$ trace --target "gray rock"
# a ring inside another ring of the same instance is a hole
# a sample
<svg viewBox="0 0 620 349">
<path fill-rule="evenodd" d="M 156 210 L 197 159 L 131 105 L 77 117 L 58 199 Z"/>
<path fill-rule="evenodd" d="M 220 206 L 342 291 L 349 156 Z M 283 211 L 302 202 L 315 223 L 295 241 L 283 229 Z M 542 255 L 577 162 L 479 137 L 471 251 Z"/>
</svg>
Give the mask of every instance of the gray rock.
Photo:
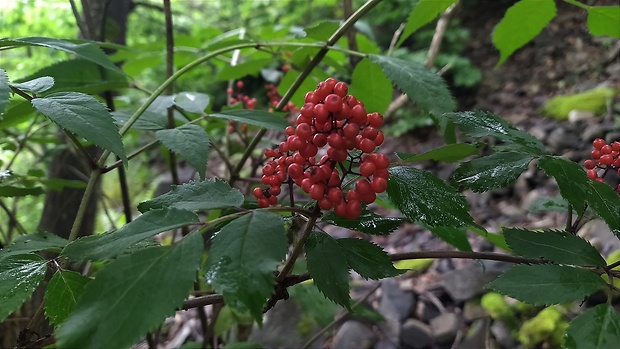
<svg viewBox="0 0 620 349">
<path fill-rule="evenodd" d="M 600 219 L 594 219 L 584 224 L 582 228 L 578 231 L 577 235 L 586 239 L 604 255 L 606 255 L 620 248 L 620 242 L 614 235 L 604 221 Z"/>
<path fill-rule="evenodd" d="M 449 272 L 443 275 L 442 285 L 445 290 L 452 299 L 456 302 L 461 302 L 472 298 L 478 295 L 482 294 L 484 285 L 497 277 L 502 272 L 506 270 L 509 265 L 506 263 L 491 261 L 483 261 L 481 266 L 479 262 L 473 263 L 463 268 Z"/>
<path fill-rule="evenodd" d="M 479 300 L 472 300 L 468 301 L 464 304 L 463 311 L 463 316 L 464 320 L 469 322 L 488 316 L 487 312 L 480 304 Z"/>
<path fill-rule="evenodd" d="M 377 340 L 377 338 L 373 332 L 365 325 L 355 320 L 349 320 L 342 325 L 334 338 L 332 345 L 332 349 L 371 349 Z"/>
<path fill-rule="evenodd" d="M 300 333 L 298 328 L 301 318 L 301 311 L 293 298 L 288 300 L 278 302 L 275 307 L 266 314 L 265 320 L 262 328 L 254 327 L 253 328 L 248 341 L 259 344 L 267 348 L 295 348 L 303 346 L 305 340 Z M 313 343 L 312 348 L 319 348 L 321 344 L 320 339 Z M 309 338 L 320 329 L 314 328 L 308 336 Z"/>
<path fill-rule="evenodd" d="M 460 324 L 460 318 L 456 314 L 452 313 L 444 313 L 430 320 L 430 326 L 434 336 L 435 343 L 440 344 L 451 344 L 454 340 L 458 331 Z"/>
<path fill-rule="evenodd" d="M 465 339 L 457 347 L 460 349 L 474 349 L 489 348 L 487 341 L 487 334 L 489 327 L 490 318 L 483 318 L 473 322 L 467 335 Z"/>
<path fill-rule="evenodd" d="M 496 340 L 502 347 L 507 348 L 513 348 L 517 345 L 515 339 L 512 335 L 510 330 L 503 322 L 499 321 L 494 321 L 490 328 L 490 330 Z"/>
<path fill-rule="evenodd" d="M 408 292 L 401 289 L 398 282 L 393 279 L 386 279 L 382 281 L 381 290 L 381 298 L 378 311 L 386 318 L 394 319 L 401 323 L 409 317 L 414 307 L 415 300 L 413 292 Z"/>
<path fill-rule="evenodd" d="M 375 343 L 374 349 L 399 349 L 399 346 L 395 343 L 391 341 L 386 339 L 383 339 Z"/>
<path fill-rule="evenodd" d="M 401 343 L 406 347 L 417 349 L 429 348 L 432 342 L 433 338 L 432 330 L 429 326 L 422 322 L 414 319 L 409 319 L 403 324 L 400 335 Z"/>
</svg>

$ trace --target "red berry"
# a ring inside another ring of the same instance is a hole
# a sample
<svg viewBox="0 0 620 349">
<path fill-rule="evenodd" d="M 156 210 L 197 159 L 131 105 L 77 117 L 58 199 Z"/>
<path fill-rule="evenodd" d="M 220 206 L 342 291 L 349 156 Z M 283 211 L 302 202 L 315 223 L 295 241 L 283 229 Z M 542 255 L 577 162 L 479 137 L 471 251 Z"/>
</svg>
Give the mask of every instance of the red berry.
<svg viewBox="0 0 620 349">
<path fill-rule="evenodd" d="M 264 197 L 264 193 L 262 188 L 258 187 L 257 187 L 253 189 L 253 195 L 258 199 L 262 198 Z"/>
<path fill-rule="evenodd" d="M 361 214 L 362 208 L 361 203 L 358 201 L 349 201 L 347 204 L 345 217 L 348 219 L 354 219 L 358 218 Z"/>
<path fill-rule="evenodd" d="M 591 160 L 585 160 L 584 163 L 584 167 L 587 169 L 594 169 L 596 166 L 595 162 Z"/>
<path fill-rule="evenodd" d="M 365 138 L 361 140 L 360 141 L 359 148 L 362 152 L 366 153 L 370 153 L 374 151 L 375 147 L 375 142 L 369 139 Z"/>
<path fill-rule="evenodd" d="M 359 125 L 358 125 L 354 123 L 349 123 L 343 127 L 343 134 L 345 138 L 349 139 L 354 140 L 355 138 L 359 133 Z"/>
<path fill-rule="evenodd" d="M 297 163 L 292 163 L 288 168 L 288 173 L 291 178 L 294 179 L 300 178 L 303 174 L 303 169 L 301 165 Z"/>
<path fill-rule="evenodd" d="M 341 97 L 335 94 L 330 94 L 325 97 L 325 107 L 326 105 L 328 111 L 333 113 L 337 113 L 341 111 L 342 109 L 343 102 Z"/>
<path fill-rule="evenodd" d="M 276 205 L 278 200 L 277 196 L 273 195 L 275 196 L 270 196 L 268 199 L 269 204 L 272 205 Z"/>
<path fill-rule="evenodd" d="M 598 138 L 594 140 L 592 144 L 595 149 L 599 149 L 600 150 L 606 144 L 605 140 L 601 139 L 602 138 Z"/>
<path fill-rule="evenodd" d="M 360 125 L 366 125 L 368 121 L 366 111 L 364 107 L 358 104 L 352 107 L 351 108 L 351 113 L 352 121 Z"/>
<path fill-rule="evenodd" d="M 321 197 L 317 202 L 319 206 L 322 210 L 328 210 L 332 208 L 333 206 L 333 202 L 332 202 L 326 197 Z"/>
<path fill-rule="evenodd" d="M 317 123 L 321 124 L 325 124 L 328 120 L 329 116 L 329 112 L 325 104 L 318 104 L 314 106 L 314 115 Z"/>
<path fill-rule="evenodd" d="M 326 145 L 327 143 L 327 135 L 322 133 L 318 133 L 314 135 L 312 141 L 313 144 L 318 147 L 322 147 Z"/>
<path fill-rule="evenodd" d="M 598 178 L 598 173 L 594 170 L 592 169 L 587 171 L 587 175 L 590 179 L 594 180 Z"/>
<path fill-rule="evenodd" d="M 378 133 L 375 139 L 374 138 L 374 142 L 376 146 L 380 146 L 384 141 L 384 134 L 382 132 L 378 132 Z"/>
<path fill-rule="evenodd" d="M 342 82 L 339 82 L 334 85 L 333 92 L 340 97 L 344 97 L 347 95 L 348 91 L 348 87 L 346 83 Z"/>
<path fill-rule="evenodd" d="M 314 91 L 313 93 L 312 91 L 305 94 L 304 101 L 306 103 L 310 103 L 317 104 L 319 101 Z"/>
<path fill-rule="evenodd" d="M 341 149 L 329 148 L 327 151 L 327 155 L 329 156 L 331 160 L 338 162 L 341 162 L 346 160 L 348 153 L 345 149 Z"/>
<path fill-rule="evenodd" d="M 338 203 L 342 201 L 343 199 L 343 194 L 341 189 L 337 187 L 333 187 L 329 188 L 327 193 L 327 197 L 330 201 L 334 203 Z"/>
<path fill-rule="evenodd" d="M 367 179 L 361 179 L 357 181 L 355 185 L 356 191 L 361 197 L 365 196 L 373 192 L 373 190 L 370 183 Z"/>
<path fill-rule="evenodd" d="M 244 82 L 242 81 L 237 81 L 236 85 L 238 89 L 243 89 L 244 85 Z"/>
<path fill-rule="evenodd" d="M 258 201 L 258 206 L 262 208 L 265 208 L 269 206 L 269 200 L 266 198 L 259 198 Z"/>
<path fill-rule="evenodd" d="M 612 144 L 612 148 L 614 152 L 615 151 L 620 152 L 620 142 L 616 141 L 615 140 Z"/>
<path fill-rule="evenodd" d="M 347 204 L 345 201 L 341 201 L 337 203 L 335 203 L 334 208 L 334 212 L 337 216 L 341 217 L 345 217 L 347 213 Z"/>
<path fill-rule="evenodd" d="M 602 165 L 610 165 L 612 164 L 614 160 L 612 155 L 610 154 L 605 154 L 600 157 L 599 162 Z"/>
<path fill-rule="evenodd" d="M 277 186 L 270 186 L 269 191 L 270 194 L 276 196 L 280 194 L 281 192 L 281 187 L 276 185 Z"/>
<path fill-rule="evenodd" d="M 300 150 L 300 154 L 305 158 L 309 159 L 313 159 L 313 157 L 317 155 L 318 151 L 318 150 L 317 146 L 311 143 L 305 143 L 305 147 L 301 149 Z"/>
<path fill-rule="evenodd" d="M 372 180 L 371 179 L 370 185 L 372 189 L 375 193 L 380 193 L 384 192 L 387 188 L 388 187 L 388 183 L 386 179 L 382 177 L 377 177 L 376 174 Z"/>
<path fill-rule="evenodd" d="M 367 127 L 365 127 L 361 134 L 363 138 L 367 138 L 371 140 L 373 140 L 377 137 L 378 131 L 375 127 L 369 126 Z"/>
<path fill-rule="evenodd" d="M 310 197 L 315 200 L 318 200 L 324 196 L 324 190 L 325 188 L 323 184 L 318 183 L 311 185 L 309 192 Z"/>
<path fill-rule="evenodd" d="M 597 160 L 601 157 L 601 153 L 600 150 L 596 149 L 595 149 L 590 152 L 591 159 Z"/>
<path fill-rule="evenodd" d="M 295 134 L 299 137 L 304 140 L 309 140 L 312 136 L 312 127 L 308 124 L 299 124 L 295 130 Z"/>
<path fill-rule="evenodd" d="M 611 154 L 612 152 L 612 146 L 608 145 L 605 145 L 600 148 L 601 154 Z"/>
<path fill-rule="evenodd" d="M 376 166 L 373 162 L 369 161 L 368 161 L 361 163 L 359 170 L 360 170 L 360 174 L 365 177 L 369 177 L 373 175 L 376 170 Z"/>
<path fill-rule="evenodd" d="M 346 148 L 343 137 L 340 135 L 336 133 L 331 133 L 327 138 L 327 142 L 332 148 L 339 149 L 344 149 Z"/>
<path fill-rule="evenodd" d="M 383 118 L 379 113 L 375 112 L 374 113 L 368 114 L 368 121 L 369 125 L 377 128 L 382 126 L 383 124 Z"/>
</svg>

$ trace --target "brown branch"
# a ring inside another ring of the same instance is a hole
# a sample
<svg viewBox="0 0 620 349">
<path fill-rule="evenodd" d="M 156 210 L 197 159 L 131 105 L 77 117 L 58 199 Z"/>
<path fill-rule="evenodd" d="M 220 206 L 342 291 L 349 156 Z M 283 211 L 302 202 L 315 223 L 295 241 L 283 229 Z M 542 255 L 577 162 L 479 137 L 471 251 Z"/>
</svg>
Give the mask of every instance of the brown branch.
<svg viewBox="0 0 620 349">
<path fill-rule="evenodd" d="M 390 255 L 390 259 L 393 261 L 430 258 L 431 259 L 457 258 L 464 259 L 470 259 L 491 260 L 508 262 L 518 264 L 544 264 L 549 263 L 549 261 L 540 259 L 530 259 L 499 253 L 481 252 L 459 251 L 417 251 L 415 252 L 396 253 Z"/>
</svg>

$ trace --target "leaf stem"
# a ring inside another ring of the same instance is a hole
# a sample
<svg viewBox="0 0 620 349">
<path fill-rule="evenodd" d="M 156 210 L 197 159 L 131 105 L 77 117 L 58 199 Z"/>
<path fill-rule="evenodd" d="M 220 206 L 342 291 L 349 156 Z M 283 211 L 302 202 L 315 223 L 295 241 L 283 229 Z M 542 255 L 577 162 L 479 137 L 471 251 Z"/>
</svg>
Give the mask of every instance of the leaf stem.
<svg viewBox="0 0 620 349">
<path fill-rule="evenodd" d="M 68 240 L 70 242 L 76 239 L 80 230 L 85 214 L 89 202 L 94 194 L 97 182 L 101 173 L 101 169 L 94 169 L 91 173 L 88 183 L 78 209 L 75 220 L 72 227 L 69 235 Z"/>
</svg>

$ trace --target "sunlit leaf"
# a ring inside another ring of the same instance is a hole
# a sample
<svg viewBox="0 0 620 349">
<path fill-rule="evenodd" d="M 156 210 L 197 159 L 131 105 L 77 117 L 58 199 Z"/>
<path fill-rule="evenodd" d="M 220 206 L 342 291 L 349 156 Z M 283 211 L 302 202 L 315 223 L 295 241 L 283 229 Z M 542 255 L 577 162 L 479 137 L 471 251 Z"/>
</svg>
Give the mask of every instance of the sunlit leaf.
<svg viewBox="0 0 620 349">
<path fill-rule="evenodd" d="M 228 110 L 213 114 L 210 116 L 231 120 L 264 128 L 282 131 L 291 124 L 284 118 L 282 114 L 269 112 L 260 110 L 254 110 L 240 109 L 238 110 Z"/>
<path fill-rule="evenodd" d="M 407 20 L 406 25 L 402 33 L 397 45 L 400 45 L 406 39 L 420 28 L 434 19 L 451 5 L 457 1 L 455 0 L 421 0 L 416 3 Z"/>
<path fill-rule="evenodd" d="M 205 130 L 200 126 L 192 124 L 186 124 L 179 127 L 171 129 L 165 129 L 156 131 L 155 136 L 162 144 L 175 153 L 184 157 L 196 170 L 201 178 L 205 177 L 207 163 L 209 156 L 210 140 Z"/>
<path fill-rule="evenodd" d="M 67 240 L 51 233 L 39 231 L 35 233 L 21 236 L 14 240 L 13 243 L 0 250 L 0 261 L 7 257 L 20 254 L 24 254 L 46 250 L 47 251 L 61 252 L 59 251 L 68 244 Z"/>
<path fill-rule="evenodd" d="M 368 112 L 378 112 L 382 114 L 386 111 L 392 100 L 393 88 L 391 82 L 382 71 L 381 67 L 367 59 L 362 59 L 356 66 L 352 75 L 352 82 L 349 88 L 349 94 L 356 96 L 357 99 L 363 101 L 365 107 Z"/>
<path fill-rule="evenodd" d="M 590 6 L 588 9 L 588 16 L 587 23 L 591 34 L 595 36 L 608 36 L 618 38 L 620 38 L 620 6 Z"/>
<path fill-rule="evenodd" d="M 186 111 L 194 113 L 202 114 L 207 107 L 210 103 L 210 97 L 206 94 L 194 92 L 180 92 L 175 95 L 173 100 L 174 104 Z"/>
<path fill-rule="evenodd" d="M 0 260 L 0 322 L 4 321 L 7 317 L 21 306 L 30 297 L 32 293 L 42 280 L 45 274 L 47 261 L 35 254 L 22 254 L 8 257 Z"/>
<path fill-rule="evenodd" d="M 525 171 L 532 160 L 533 156 L 526 154 L 514 152 L 500 152 L 488 156 L 475 159 L 461 164 L 454 172 L 451 179 L 454 184 L 470 189 L 476 192 L 483 192 L 491 189 L 504 187 L 511 184 Z"/>
<path fill-rule="evenodd" d="M 14 87 L 25 92 L 35 94 L 39 94 L 45 92 L 53 87 L 55 82 L 53 77 L 48 76 L 45 76 L 37 78 L 31 80 L 20 83 L 16 83 L 10 84 Z"/>
<path fill-rule="evenodd" d="M 415 161 L 432 160 L 446 162 L 455 162 L 463 159 L 467 157 L 478 153 L 478 149 L 472 145 L 464 143 L 460 143 L 456 144 L 448 144 L 421 154 L 414 154 L 398 152 L 397 156 L 404 161 L 411 162 Z"/>
</svg>

